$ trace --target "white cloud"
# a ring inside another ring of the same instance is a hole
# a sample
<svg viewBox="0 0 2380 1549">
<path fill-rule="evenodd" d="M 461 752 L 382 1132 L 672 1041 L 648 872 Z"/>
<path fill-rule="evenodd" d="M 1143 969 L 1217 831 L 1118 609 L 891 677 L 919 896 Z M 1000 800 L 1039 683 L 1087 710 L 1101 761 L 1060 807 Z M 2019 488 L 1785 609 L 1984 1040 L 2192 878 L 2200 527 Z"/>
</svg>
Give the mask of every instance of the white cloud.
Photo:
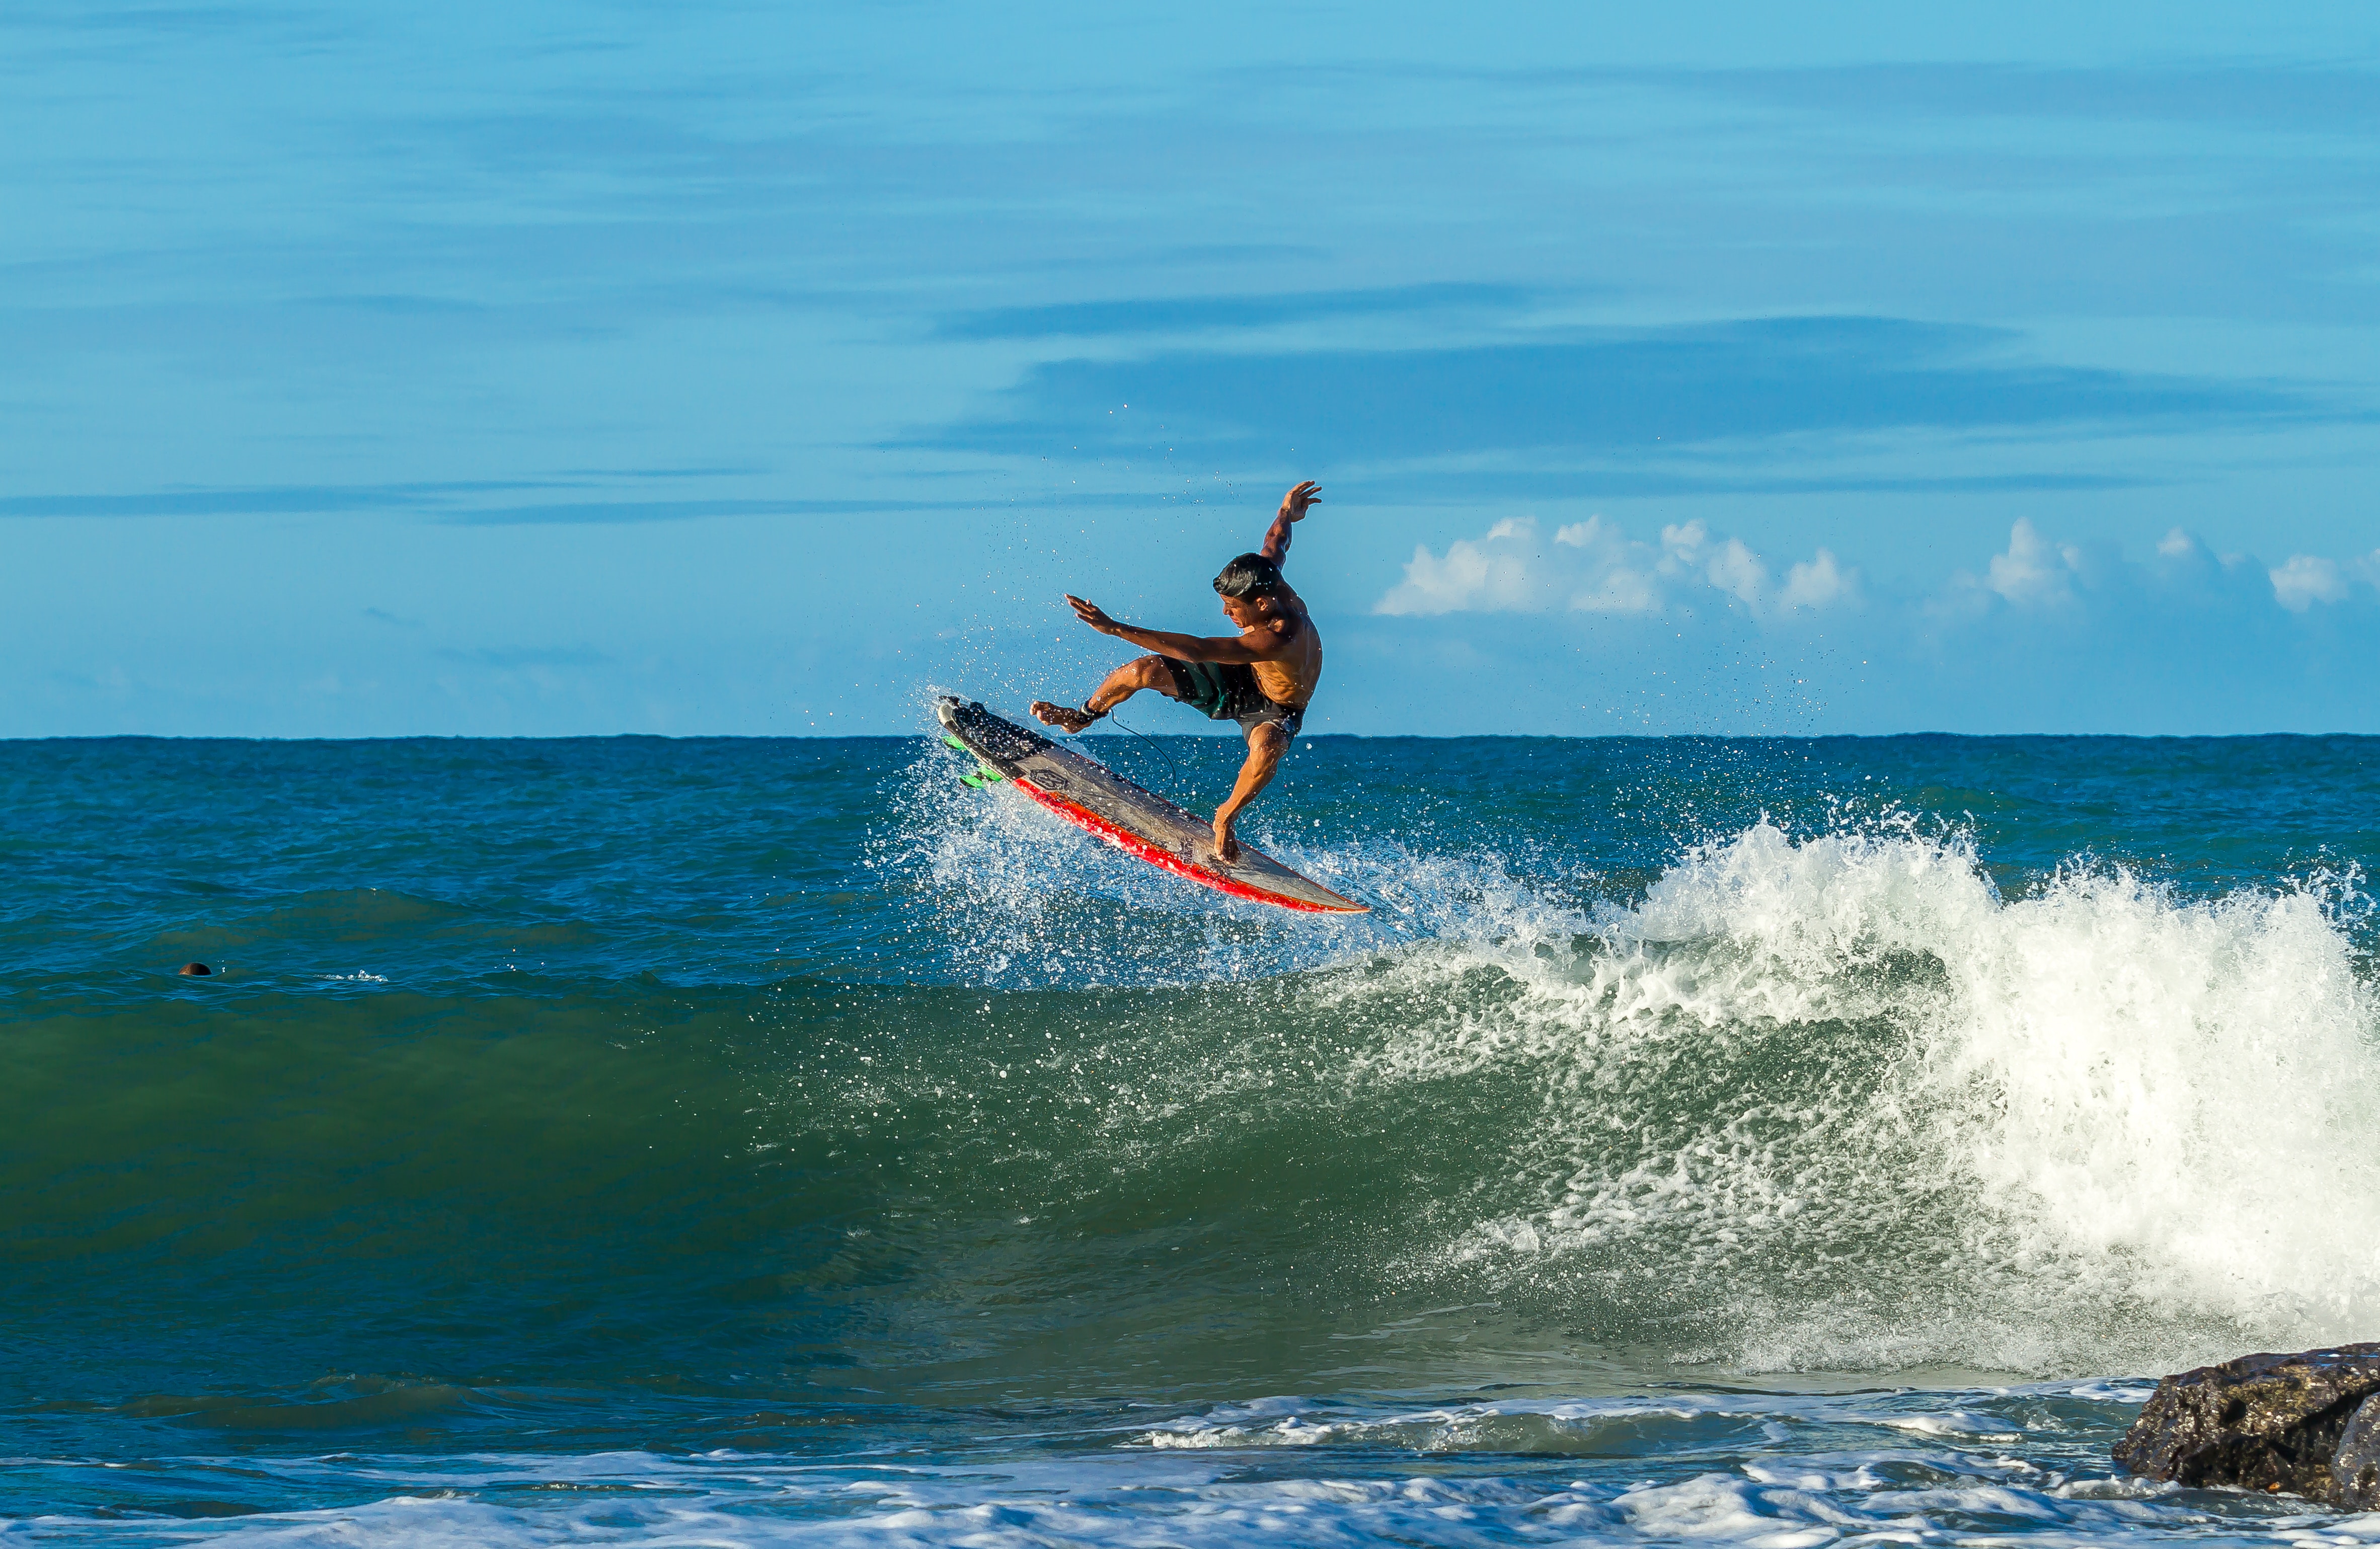
<svg viewBox="0 0 2380 1549">
<path fill-rule="evenodd" d="M 1649 545 L 1629 540 L 1618 526 L 1597 514 L 1585 522 L 1561 526 L 1555 534 L 1555 542 L 1580 551 L 1576 556 L 1563 556 L 1572 568 L 1567 605 L 1571 610 L 1614 614 L 1647 614 L 1660 612 L 1664 600 L 1658 575 L 1662 556 Z"/>
<path fill-rule="evenodd" d="M 1755 611 L 1761 607 L 1770 581 L 1766 564 L 1739 539 L 1731 538 L 1722 545 L 1707 565 L 1706 575 L 1711 586 L 1738 599 Z"/>
<path fill-rule="evenodd" d="M 1989 561 L 1987 587 L 2009 601 L 2023 607 L 2072 600 L 2071 578 L 2080 567 L 2081 552 L 2071 545 L 2053 546 L 2043 539 L 2028 519 L 2019 518 L 2012 526 L 2009 549 Z"/>
<path fill-rule="evenodd" d="M 1403 580 L 1375 604 L 1374 612 L 1396 615 L 1433 615 L 1457 611 L 1536 611 L 1548 606 L 1547 578 L 1536 551 L 1540 549 L 1534 517 L 1500 520 L 1479 539 L 1451 542 L 1443 557 L 1433 556 L 1426 547 L 1417 546 Z"/>
<path fill-rule="evenodd" d="M 1937 587 L 1889 596 L 1876 608 L 1861 573 L 1827 547 L 1780 570 L 1740 537 L 1714 536 L 1701 521 L 1662 526 L 1655 540 L 1632 538 L 1614 521 L 1599 515 L 1547 531 L 1529 516 L 1500 521 L 1476 537 L 1452 541 L 1442 551 L 1418 547 L 1401 582 L 1375 603 L 1375 612 L 1407 615 L 1497 612 L 1645 618 L 1721 611 L 1770 623 L 1859 610 L 1880 628 L 1898 616 L 1933 632 L 1975 626 L 1996 614 L 2053 612 L 2072 625 L 2098 620 L 2236 616 L 2243 607 L 2306 616 L 2321 604 L 2371 603 L 2380 584 L 2380 550 L 2339 559 L 2299 553 L 2272 569 L 2245 554 L 2213 553 L 2190 531 L 2172 527 L 2143 559 L 2127 560 L 2112 541 L 2071 542 L 2047 537 L 2027 518 L 2012 522 L 2005 548 L 1977 571 L 1960 570 Z"/>
<path fill-rule="evenodd" d="M 2338 563 L 2328 559 L 2301 554 L 2290 557 L 2285 564 L 2268 571 L 2276 600 L 2283 607 L 2296 612 L 2306 612 L 2315 601 L 2330 603 L 2345 600 L 2349 593 L 2348 582 Z"/>
<path fill-rule="evenodd" d="M 1663 611 L 1664 598 L 1652 577 L 1622 568 L 1608 572 L 1594 588 L 1576 592 L 1570 600 L 1572 610 L 1613 614 L 1655 614 Z"/>
<path fill-rule="evenodd" d="M 1822 548 L 1812 560 L 1792 565 L 1780 596 L 1766 560 L 1737 537 L 1714 542 L 1701 521 L 1664 526 L 1658 544 L 1629 539 L 1617 524 L 1598 515 L 1557 528 L 1547 543 L 1533 518 L 1501 520 L 1478 539 L 1454 540 L 1441 556 L 1419 546 L 1402 580 L 1374 605 L 1376 613 L 1425 616 L 1457 611 L 1550 611 L 1560 610 L 1628 615 L 1653 614 L 1712 591 L 1757 615 L 1857 604 L 1859 576 Z"/>
<path fill-rule="evenodd" d="M 1840 602 L 1857 602 L 1857 572 L 1844 572 L 1829 550 L 1821 547 L 1811 561 L 1794 563 L 1789 570 L 1782 602 L 1787 609 L 1824 609 Z"/>
</svg>

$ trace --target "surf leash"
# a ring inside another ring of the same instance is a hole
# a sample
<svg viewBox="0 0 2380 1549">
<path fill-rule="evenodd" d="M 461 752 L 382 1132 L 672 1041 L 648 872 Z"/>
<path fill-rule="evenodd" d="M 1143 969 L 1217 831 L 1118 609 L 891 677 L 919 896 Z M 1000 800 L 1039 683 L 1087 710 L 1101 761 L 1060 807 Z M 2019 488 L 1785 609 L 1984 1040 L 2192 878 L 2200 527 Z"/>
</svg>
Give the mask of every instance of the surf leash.
<svg viewBox="0 0 2380 1549">
<path fill-rule="evenodd" d="M 1103 714 L 1118 728 L 1129 733 L 1155 750 L 1167 763 L 1175 787 L 1179 788 L 1182 783 L 1179 768 L 1172 755 L 1151 738 L 1138 732 L 1121 720 L 1112 709 Z"/>
</svg>

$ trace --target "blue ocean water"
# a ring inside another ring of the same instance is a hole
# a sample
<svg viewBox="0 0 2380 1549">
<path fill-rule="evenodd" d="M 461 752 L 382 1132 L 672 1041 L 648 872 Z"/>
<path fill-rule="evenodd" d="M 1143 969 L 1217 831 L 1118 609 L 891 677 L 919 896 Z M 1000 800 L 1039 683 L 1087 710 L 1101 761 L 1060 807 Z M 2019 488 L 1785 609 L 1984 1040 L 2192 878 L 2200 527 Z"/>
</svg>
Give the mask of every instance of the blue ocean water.
<svg viewBox="0 0 2380 1549">
<path fill-rule="evenodd" d="M 2124 1480 L 2106 1456 L 2157 1374 L 2244 1350 L 2380 1336 L 2380 1010 L 2366 875 L 2380 853 L 2380 739 L 1354 740 L 1302 742 L 1247 837 L 1377 909 L 1360 919 L 1291 915 L 1195 889 L 1077 835 L 918 739 L 1 743 L 0 1040 L 0 1543 L 1351 1543 L 2380 1542 L 2380 1519 Z M 1087 750 L 1194 804 L 1229 788 L 1229 744 L 1096 735 Z"/>
</svg>

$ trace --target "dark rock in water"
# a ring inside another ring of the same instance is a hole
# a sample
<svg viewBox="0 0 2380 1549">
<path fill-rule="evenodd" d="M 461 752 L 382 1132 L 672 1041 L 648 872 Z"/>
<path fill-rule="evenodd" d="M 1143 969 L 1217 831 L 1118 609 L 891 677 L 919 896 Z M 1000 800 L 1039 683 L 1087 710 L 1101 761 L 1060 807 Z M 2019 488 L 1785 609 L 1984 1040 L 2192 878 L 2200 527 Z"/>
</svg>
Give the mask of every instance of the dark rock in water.
<svg viewBox="0 0 2380 1549">
<path fill-rule="evenodd" d="M 2368 1509 L 2380 1503 L 2380 1343 L 2362 1343 L 2293 1354 L 2256 1354 L 2165 1378 L 2113 1452 L 2117 1463 L 2134 1474 L 2192 1485 L 2285 1492 L 2328 1504 Z"/>
<path fill-rule="evenodd" d="M 2332 1465 L 2335 1495 L 2332 1503 L 2350 1510 L 2366 1511 L 2380 1510 L 2380 1392 L 2363 1399 L 2350 1419 Z"/>
</svg>

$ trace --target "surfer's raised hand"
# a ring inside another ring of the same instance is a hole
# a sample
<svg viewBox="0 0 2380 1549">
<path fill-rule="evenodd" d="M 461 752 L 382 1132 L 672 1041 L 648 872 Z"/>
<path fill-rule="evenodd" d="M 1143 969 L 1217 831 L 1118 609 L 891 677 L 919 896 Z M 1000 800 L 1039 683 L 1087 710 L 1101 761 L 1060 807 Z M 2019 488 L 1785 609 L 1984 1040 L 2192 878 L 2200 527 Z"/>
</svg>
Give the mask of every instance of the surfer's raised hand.
<svg viewBox="0 0 2380 1549">
<path fill-rule="evenodd" d="M 1079 620 L 1101 634 L 1115 635 L 1121 627 L 1114 620 L 1093 603 L 1069 594 L 1062 594 L 1074 610 Z"/>
<path fill-rule="evenodd" d="M 1286 494 L 1258 551 L 1262 557 L 1278 564 L 1284 560 L 1291 542 L 1292 526 L 1309 514 L 1309 507 L 1321 499 L 1318 484 L 1312 480 L 1305 480 L 1293 487 Z"/>
</svg>

